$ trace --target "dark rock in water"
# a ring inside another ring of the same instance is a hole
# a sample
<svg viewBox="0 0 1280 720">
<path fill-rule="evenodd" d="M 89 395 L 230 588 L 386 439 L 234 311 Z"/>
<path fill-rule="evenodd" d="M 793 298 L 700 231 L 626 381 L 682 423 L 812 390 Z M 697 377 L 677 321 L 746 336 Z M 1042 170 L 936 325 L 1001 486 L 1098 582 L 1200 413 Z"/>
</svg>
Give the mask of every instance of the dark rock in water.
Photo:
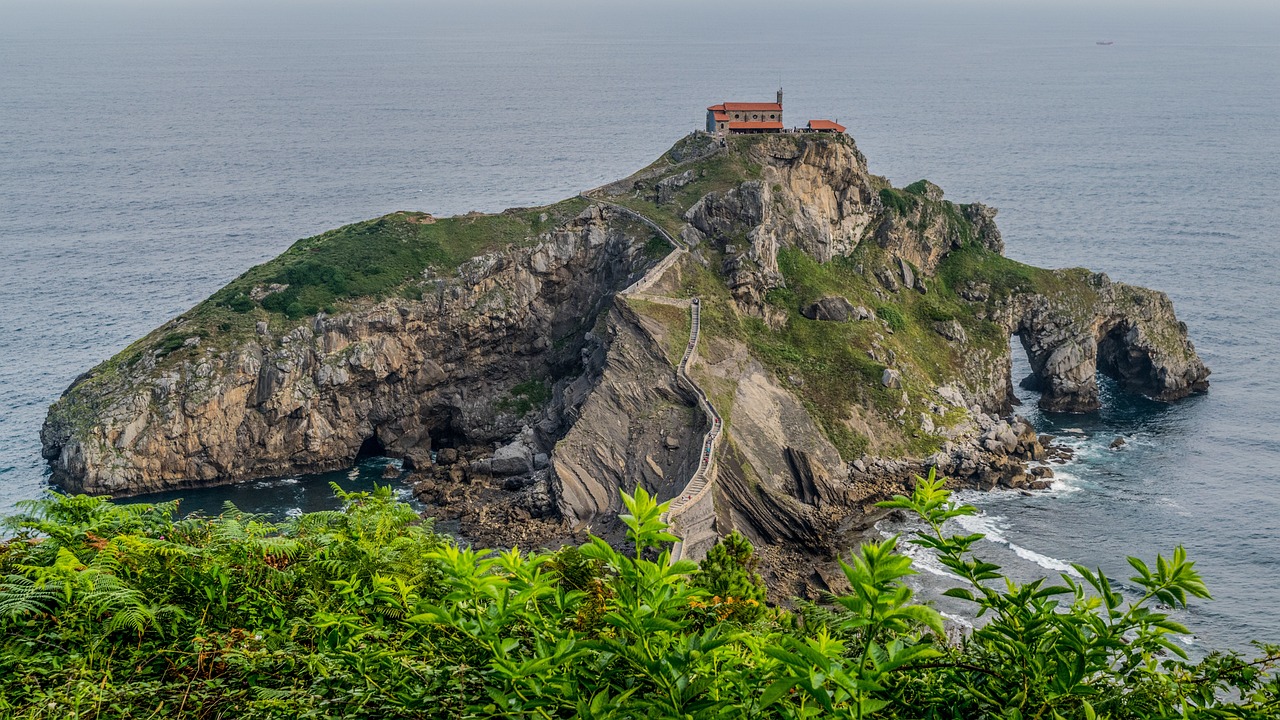
<svg viewBox="0 0 1280 720">
<path fill-rule="evenodd" d="M 428 469 L 432 465 L 430 452 L 422 449 L 414 449 L 405 453 L 402 459 L 402 466 L 405 471 L 416 471 Z"/>
<path fill-rule="evenodd" d="M 1031 373 L 1022 378 L 1019 382 L 1019 386 L 1023 389 L 1030 391 L 1041 391 L 1043 386 L 1039 378 L 1033 373 Z"/>
<path fill-rule="evenodd" d="M 1038 479 L 1046 479 L 1054 477 L 1055 473 L 1052 469 L 1046 466 L 1039 466 L 1031 469 L 1031 474 Z"/>
<path fill-rule="evenodd" d="M 1109 449 L 1115 450 L 1119 449 L 1125 445 L 1126 441 L 1121 437 L 1117 437 L 1109 444 Z"/>
<path fill-rule="evenodd" d="M 1027 484 L 1026 488 L 1033 490 L 1043 490 L 1050 489 L 1052 484 L 1050 480 L 1038 480 Z"/>
<path fill-rule="evenodd" d="M 382 479 L 391 479 L 399 477 L 401 474 L 402 470 L 393 463 L 388 463 L 384 468 L 382 472 Z"/>
</svg>

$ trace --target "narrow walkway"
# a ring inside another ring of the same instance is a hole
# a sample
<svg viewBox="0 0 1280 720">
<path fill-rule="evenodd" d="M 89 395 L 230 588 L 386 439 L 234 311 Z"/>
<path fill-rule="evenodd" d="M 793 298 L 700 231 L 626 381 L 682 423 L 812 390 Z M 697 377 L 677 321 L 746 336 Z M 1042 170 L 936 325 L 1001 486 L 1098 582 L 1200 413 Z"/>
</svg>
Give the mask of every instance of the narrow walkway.
<svg viewBox="0 0 1280 720">
<path fill-rule="evenodd" d="M 714 463 L 717 440 L 722 430 L 722 419 L 710 401 L 706 393 L 687 371 L 696 350 L 700 332 L 700 298 L 694 297 L 691 301 L 650 294 L 646 291 L 677 260 L 688 251 L 687 245 L 673 236 L 660 225 L 638 212 L 624 206 L 583 193 L 579 196 L 590 202 L 606 205 L 647 225 L 671 244 L 674 250 L 638 280 L 619 294 L 623 296 L 683 306 L 687 303 L 691 314 L 691 331 L 686 349 L 677 367 L 677 380 L 693 392 L 703 413 L 711 420 L 711 426 L 705 435 L 697 468 L 684 488 L 672 499 L 664 520 L 670 524 L 669 532 L 681 538 L 673 545 L 672 562 L 682 559 L 684 552 L 684 542 L 673 521 L 682 513 L 703 498 L 711 488 L 713 477 L 711 470 Z"/>
<path fill-rule="evenodd" d="M 722 429 L 722 419 L 711 403 L 705 392 L 688 373 L 688 366 L 696 349 L 700 331 L 700 298 L 694 297 L 691 303 L 691 326 L 690 339 L 678 368 L 678 377 L 693 390 L 703 411 L 711 421 L 711 426 L 705 435 L 698 467 L 685 487 L 671 502 L 666 519 L 670 524 L 688 508 L 700 500 L 711 488 L 713 477 L 711 473 L 717 441 Z M 682 560 L 684 550 L 684 538 L 673 545 L 672 561 Z M 670 529 L 676 534 L 674 523 Z"/>
</svg>

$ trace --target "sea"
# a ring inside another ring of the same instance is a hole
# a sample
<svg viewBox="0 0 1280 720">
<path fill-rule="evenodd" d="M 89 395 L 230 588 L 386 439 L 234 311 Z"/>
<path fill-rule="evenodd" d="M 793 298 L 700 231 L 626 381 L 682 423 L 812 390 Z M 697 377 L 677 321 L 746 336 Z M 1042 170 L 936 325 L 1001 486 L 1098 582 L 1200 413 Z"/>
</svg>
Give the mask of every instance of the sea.
<svg viewBox="0 0 1280 720">
<path fill-rule="evenodd" d="M 769 100 L 783 87 L 788 125 L 829 117 L 847 126 L 876 171 L 900 186 L 924 177 L 942 186 L 950 199 L 994 204 L 1010 257 L 1045 267 L 1083 266 L 1167 292 L 1212 374 L 1210 393 L 1170 405 L 1127 396 L 1105 383 L 1103 410 L 1087 415 L 1044 415 L 1026 390 L 1019 412 L 1076 450 L 1045 493 L 964 493 L 980 512 L 956 529 L 987 533 L 977 551 L 1021 579 L 1068 572 L 1076 562 L 1126 579 L 1128 554 L 1149 560 L 1184 545 L 1214 594 L 1180 614 L 1187 648 L 1249 650 L 1250 640 L 1280 641 L 1280 104 L 1280 12 L 1273 3 L 790 2 L 658 1 L 288 2 L 0 1 L 0 515 L 48 489 L 37 433 L 48 406 L 75 377 L 296 240 L 350 222 L 404 209 L 450 214 L 548 203 L 634 172 L 705 121 L 705 106 L 725 100 Z M 374 458 L 349 471 L 182 493 L 184 511 L 218 512 L 224 503 L 279 516 L 333 505 L 328 483 L 371 488 L 386 462 Z M 915 551 L 919 592 L 930 598 L 952 582 L 934 559 Z M 1028 371 L 1024 354 L 1014 345 L 1015 378 Z M 883 534 L 911 533 L 910 523 L 884 523 Z"/>
</svg>

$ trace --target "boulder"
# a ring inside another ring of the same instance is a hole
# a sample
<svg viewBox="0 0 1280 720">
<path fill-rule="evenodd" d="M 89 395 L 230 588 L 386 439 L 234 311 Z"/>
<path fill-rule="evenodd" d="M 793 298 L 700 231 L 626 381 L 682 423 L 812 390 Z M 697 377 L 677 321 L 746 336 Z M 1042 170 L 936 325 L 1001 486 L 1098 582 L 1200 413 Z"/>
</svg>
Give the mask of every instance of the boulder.
<svg viewBox="0 0 1280 720">
<path fill-rule="evenodd" d="M 884 387 L 894 389 L 899 389 L 903 387 L 903 380 L 900 372 L 891 368 L 886 368 L 882 374 L 881 382 Z"/>
<path fill-rule="evenodd" d="M 909 263 L 904 258 L 899 258 L 899 263 L 901 271 L 902 281 L 903 286 L 910 288 L 916 287 L 916 279 Z"/>
<path fill-rule="evenodd" d="M 694 170 L 686 170 L 685 172 L 662 179 L 655 185 L 656 199 L 658 204 L 665 204 L 671 202 L 679 189 L 687 185 L 695 179 Z"/>
<path fill-rule="evenodd" d="M 522 439 L 518 439 L 498 449 L 489 462 L 489 473 L 495 476 L 502 476 L 528 473 L 533 470 L 533 454 L 530 447 Z"/>
<path fill-rule="evenodd" d="M 866 308 L 856 307 L 845 298 L 840 296 L 829 296 L 819 300 L 802 309 L 801 314 L 805 317 L 812 320 L 840 322 L 846 322 L 853 318 L 866 319 L 858 315 L 867 315 Z"/>
<path fill-rule="evenodd" d="M 968 342 L 967 333 L 957 320 L 951 319 L 952 320 L 936 322 L 932 324 L 933 330 L 949 341 L 957 343 L 964 344 Z"/>
</svg>

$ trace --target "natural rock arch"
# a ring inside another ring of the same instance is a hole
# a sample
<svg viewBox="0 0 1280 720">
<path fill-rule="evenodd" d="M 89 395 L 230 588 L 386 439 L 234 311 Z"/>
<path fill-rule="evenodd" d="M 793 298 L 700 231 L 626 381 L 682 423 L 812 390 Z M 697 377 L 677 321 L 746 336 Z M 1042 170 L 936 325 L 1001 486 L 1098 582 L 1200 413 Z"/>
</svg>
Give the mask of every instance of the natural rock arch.
<svg viewBox="0 0 1280 720">
<path fill-rule="evenodd" d="M 1175 318 L 1171 301 L 1164 293 L 1112 282 L 1102 273 L 1090 276 L 1090 285 L 1097 292 L 1087 297 L 1023 293 L 1010 299 L 1006 323 L 1011 334 L 1019 337 L 1032 369 L 1031 385 L 1042 392 L 1039 407 L 1052 412 L 1088 412 L 1100 408 L 1097 372 L 1116 379 L 1123 390 L 1166 402 L 1207 390 L 1209 370 L 1202 364 L 1186 334 L 1186 326 Z"/>
</svg>

